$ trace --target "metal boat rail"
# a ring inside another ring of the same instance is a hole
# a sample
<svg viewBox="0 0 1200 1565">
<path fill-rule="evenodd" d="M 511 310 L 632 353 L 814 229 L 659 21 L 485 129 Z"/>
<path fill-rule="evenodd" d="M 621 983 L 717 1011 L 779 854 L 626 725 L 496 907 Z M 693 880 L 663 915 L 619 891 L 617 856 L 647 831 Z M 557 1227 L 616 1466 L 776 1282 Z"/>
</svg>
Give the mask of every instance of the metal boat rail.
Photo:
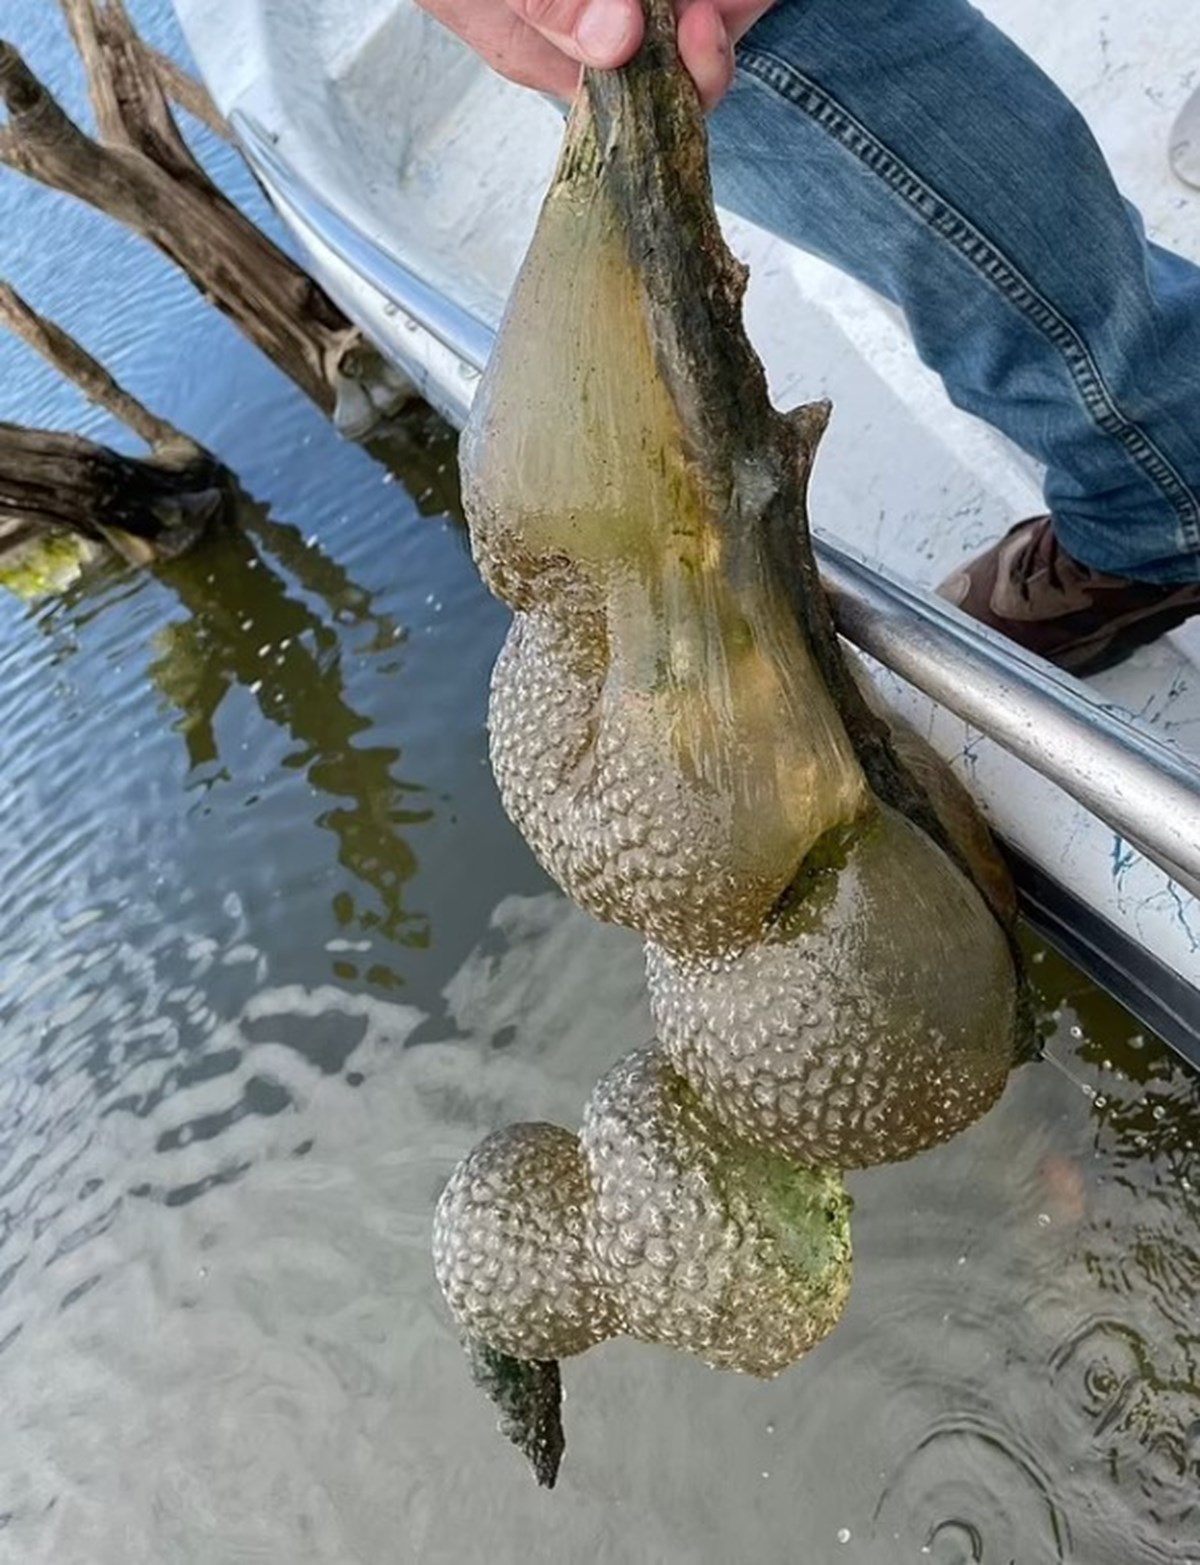
<svg viewBox="0 0 1200 1565">
<path fill-rule="evenodd" d="M 938 598 L 819 535 L 813 540 L 839 631 L 845 638 L 1058 786 L 1195 896 L 1200 896 L 1200 768 L 1185 754 L 1103 705 L 1087 687 L 986 629 Z M 235 110 L 231 120 L 252 164 L 276 199 L 405 319 L 471 371 L 482 372 L 494 341 L 494 330 L 416 274 L 341 215 L 285 161 L 269 136 L 246 114 Z M 1112 954 L 1103 938 L 1082 940 L 1088 913 L 1018 860 L 1018 878 L 1033 921 L 1191 1059 L 1200 1064 L 1200 1002 L 1197 991 L 1142 952 Z M 461 426 L 467 415 L 478 375 L 458 376 L 453 388 L 441 387 L 444 410 Z"/>
<path fill-rule="evenodd" d="M 822 576 L 830 593 L 838 629 L 847 639 L 1055 783 L 1195 895 L 1200 897 L 1200 768 L 1185 755 L 1100 704 L 1084 686 L 972 620 L 941 599 L 914 586 L 874 563 L 868 564 L 825 538 L 814 539 Z"/>
</svg>

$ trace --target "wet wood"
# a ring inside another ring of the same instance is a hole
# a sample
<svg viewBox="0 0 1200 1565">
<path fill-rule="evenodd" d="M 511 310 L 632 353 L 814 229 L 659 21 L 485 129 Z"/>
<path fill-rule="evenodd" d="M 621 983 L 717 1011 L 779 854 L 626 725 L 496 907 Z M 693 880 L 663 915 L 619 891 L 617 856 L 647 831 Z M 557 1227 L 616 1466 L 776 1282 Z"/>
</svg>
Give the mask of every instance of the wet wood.
<svg viewBox="0 0 1200 1565">
<path fill-rule="evenodd" d="M 192 546 L 210 525 L 219 520 L 232 502 L 232 477 L 207 453 L 194 446 L 162 450 L 145 460 L 129 457 L 75 435 L 54 431 L 31 430 L 0 422 L 0 554 L 49 531 L 67 531 L 111 546 L 138 565 L 176 556 Z"/>
<path fill-rule="evenodd" d="M 0 557 L 48 532 L 65 531 L 107 543 L 136 564 L 177 556 L 195 543 L 209 525 L 228 514 L 238 494 L 235 478 L 212 455 L 168 421 L 150 411 L 118 383 L 105 367 L 58 325 L 38 314 L 7 281 L 0 280 L 0 323 L 18 335 L 76 385 L 88 399 L 124 423 L 151 448 L 151 456 L 139 460 L 75 435 L 0 423 Z"/>
<path fill-rule="evenodd" d="M 131 429 L 151 447 L 174 443 L 199 451 L 192 441 L 168 421 L 153 413 L 117 383 L 105 367 L 56 324 L 41 316 L 4 280 L 0 278 L 0 323 L 25 341 L 57 370 L 79 387 L 90 402 L 103 407 Z"/>
<path fill-rule="evenodd" d="M 167 94 L 184 95 L 177 74 L 165 72 L 135 32 L 120 0 L 61 0 L 86 70 L 98 135 L 88 136 L 71 120 L 10 43 L 0 39 L 0 99 L 9 117 L 0 130 L 0 161 L 28 177 L 84 201 L 145 237 L 184 271 L 199 290 L 331 417 L 352 407 L 357 438 L 373 432 L 412 397 L 411 389 L 315 283 L 213 184 L 188 147 L 171 110 Z M 188 108 L 203 109 L 201 100 L 194 97 Z"/>
</svg>

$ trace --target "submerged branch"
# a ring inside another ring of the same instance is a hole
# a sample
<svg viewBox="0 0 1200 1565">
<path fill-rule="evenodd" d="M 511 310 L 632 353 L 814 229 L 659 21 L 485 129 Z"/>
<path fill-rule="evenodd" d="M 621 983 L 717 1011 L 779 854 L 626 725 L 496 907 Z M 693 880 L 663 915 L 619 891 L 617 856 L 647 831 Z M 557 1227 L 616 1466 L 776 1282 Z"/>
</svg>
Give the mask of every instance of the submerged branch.
<svg viewBox="0 0 1200 1565">
<path fill-rule="evenodd" d="M 128 457 L 78 436 L 55 431 L 29 430 L 0 422 L 0 542 L 65 531 L 108 544 L 135 564 L 176 556 L 191 547 L 209 526 L 228 514 L 236 494 L 236 480 L 213 458 L 193 445 L 187 450 L 175 449 L 144 460 Z"/>
<path fill-rule="evenodd" d="M 89 137 L 72 121 L 10 43 L 0 40 L 0 99 L 10 119 L 0 130 L 0 161 L 51 188 L 75 196 L 146 238 L 185 272 L 194 285 L 353 439 L 373 435 L 416 396 L 413 386 L 392 367 L 323 290 L 229 200 L 193 157 L 171 112 L 158 66 L 134 30 L 120 0 L 60 0 L 87 69 L 100 139 Z"/>
<path fill-rule="evenodd" d="M 121 386 L 105 367 L 55 323 L 39 315 L 9 283 L 0 278 L 0 323 L 20 337 L 82 391 L 89 401 L 103 407 L 131 429 L 151 447 L 174 445 L 197 452 L 201 449 L 170 422 L 153 413 Z"/>
</svg>

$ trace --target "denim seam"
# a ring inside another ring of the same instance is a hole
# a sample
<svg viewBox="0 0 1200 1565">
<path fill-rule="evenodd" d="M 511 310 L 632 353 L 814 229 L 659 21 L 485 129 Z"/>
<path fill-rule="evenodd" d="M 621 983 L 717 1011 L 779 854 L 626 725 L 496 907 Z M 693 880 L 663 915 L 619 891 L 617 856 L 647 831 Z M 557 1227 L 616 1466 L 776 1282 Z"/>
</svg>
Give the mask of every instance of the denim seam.
<svg viewBox="0 0 1200 1565">
<path fill-rule="evenodd" d="M 1154 441 L 1121 411 L 1080 333 L 973 224 L 943 198 L 824 89 L 787 62 L 771 54 L 743 45 L 738 51 L 738 62 L 750 75 L 794 104 L 884 182 L 1045 336 L 1058 351 L 1087 412 L 1102 432 L 1118 441 L 1125 453 L 1168 501 L 1181 526 L 1186 547 L 1200 550 L 1200 500 Z"/>
</svg>

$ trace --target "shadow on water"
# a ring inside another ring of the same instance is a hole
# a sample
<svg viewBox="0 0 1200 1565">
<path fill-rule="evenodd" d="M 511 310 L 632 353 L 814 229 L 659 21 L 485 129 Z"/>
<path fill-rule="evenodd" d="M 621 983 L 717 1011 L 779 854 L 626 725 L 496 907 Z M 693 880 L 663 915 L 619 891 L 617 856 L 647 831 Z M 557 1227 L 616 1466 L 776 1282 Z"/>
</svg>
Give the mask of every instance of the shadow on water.
<svg viewBox="0 0 1200 1565">
<path fill-rule="evenodd" d="M 345 937 L 370 936 L 374 957 L 364 973 L 345 959 L 332 963 L 333 975 L 388 990 L 403 987 L 406 978 L 384 954 L 389 946 L 427 951 L 431 941 L 431 913 L 410 900 L 420 866 L 416 845 L 447 793 L 402 773 L 403 747 L 380 742 L 380 729 L 394 731 L 394 723 L 350 694 L 347 661 L 375 667 L 404 701 L 423 702 L 410 680 L 398 687 L 414 632 L 331 551 L 243 491 L 234 525 L 218 528 L 193 552 L 140 578 L 109 558 L 97 561 L 34 620 L 40 632 L 54 644 L 56 661 L 68 664 L 96 619 L 119 612 L 152 579 L 167 598 L 151 636 L 146 678 L 162 699 L 169 726 L 182 739 L 188 764 L 183 789 L 204 799 L 239 783 L 238 760 L 228 753 L 237 733 L 222 735 L 222 712 L 235 694 L 248 698 L 262 719 L 290 742 L 278 766 L 305 779 L 319 802 L 311 820 L 336 840 L 338 862 L 346 873 L 330 901 L 333 924 Z M 455 435 L 435 416 L 420 409 L 371 447 L 371 455 L 404 490 L 415 513 L 461 529 Z M 265 740 L 255 734 L 240 746 L 256 752 Z M 243 801 L 248 808 L 260 801 L 253 791 Z"/>
<path fill-rule="evenodd" d="M 397 487 L 352 450 L 338 451 L 360 532 L 333 548 L 244 496 L 237 519 L 187 557 L 148 573 L 101 559 L 57 598 L 26 606 L 7 601 L 0 657 L 0 703 L 12 741 L 0 786 L 7 809 L 0 910 L 0 1352 L 16 1342 L 29 1322 L 80 1304 L 103 1282 L 107 1238 L 131 1204 L 171 1211 L 234 1183 L 273 1155 L 307 1156 L 316 1140 L 291 1128 L 322 1078 L 356 1089 L 365 1079 L 350 1063 L 367 1035 L 370 1008 L 355 997 L 409 987 L 408 953 L 427 961 L 436 902 L 452 911 L 441 957 L 448 975 L 470 948 L 508 877 L 505 853 L 497 854 L 495 881 L 476 855 L 474 900 L 445 879 L 458 773 L 474 788 L 482 703 L 476 668 L 501 624 L 483 617 L 480 650 L 444 672 L 433 592 L 468 602 L 480 592 L 457 535 L 454 436 L 420 415 L 376 451 Z M 404 763 L 409 738 L 434 729 L 446 737 L 418 781 Z M 382 589 L 361 579 L 378 552 L 389 553 Z M 410 580 L 398 591 L 394 551 L 407 551 Z M 436 995 L 442 981 L 436 966 L 416 988 Z M 422 841 L 431 851 L 421 892 Z"/>
</svg>

